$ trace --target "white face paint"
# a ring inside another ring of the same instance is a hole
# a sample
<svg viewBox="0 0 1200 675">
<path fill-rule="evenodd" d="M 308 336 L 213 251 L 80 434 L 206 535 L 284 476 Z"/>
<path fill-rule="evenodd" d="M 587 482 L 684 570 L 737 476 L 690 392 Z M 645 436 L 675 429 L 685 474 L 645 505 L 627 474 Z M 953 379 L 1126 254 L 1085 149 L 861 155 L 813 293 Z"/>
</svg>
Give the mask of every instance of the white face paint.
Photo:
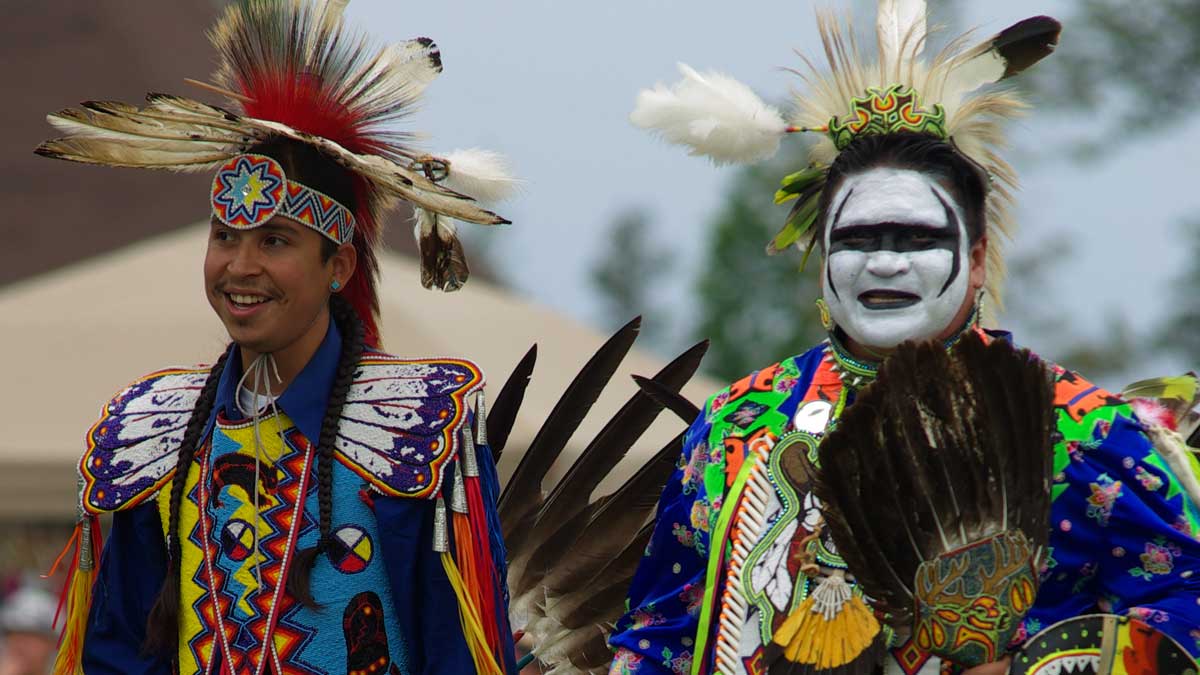
<svg viewBox="0 0 1200 675">
<path fill-rule="evenodd" d="M 824 299 L 834 322 L 854 341 L 868 348 L 891 349 L 906 340 L 932 339 L 942 333 L 956 316 L 969 291 L 969 240 L 961 208 L 934 178 L 913 170 L 877 168 L 847 177 L 834 195 L 824 233 L 825 259 Z"/>
</svg>

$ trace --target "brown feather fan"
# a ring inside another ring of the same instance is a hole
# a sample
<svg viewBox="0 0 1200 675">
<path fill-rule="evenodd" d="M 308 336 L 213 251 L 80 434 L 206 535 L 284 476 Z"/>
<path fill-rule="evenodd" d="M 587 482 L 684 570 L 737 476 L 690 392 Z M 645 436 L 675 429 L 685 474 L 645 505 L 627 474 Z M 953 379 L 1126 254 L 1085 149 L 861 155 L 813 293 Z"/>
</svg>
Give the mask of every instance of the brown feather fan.
<svg viewBox="0 0 1200 675">
<path fill-rule="evenodd" d="M 499 513 L 510 559 L 508 578 L 512 626 L 532 638 L 535 656 L 553 672 L 562 674 L 605 672 L 612 655 L 606 644 L 609 631 L 624 609 L 624 594 L 652 532 L 652 514 L 663 486 L 675 465 L 682 439 L 681 434 L 660 450 L 613 493 L 592 499 L 592 493 L 641 437 L 664 407 L 662 402 L 642 391 L 636 392 L 587 445 L 558 484 L 546 494 L 543 480 L 635 341 L 639 323 L 636 318 L 615 334 L 591 358 L 565 392 L 522 457 L 500 498 Z M 512 425 L 533 364 L 528 354 L 497 400 L 487 424 L 506 437 Z M 708 342 L 699 343 L 666 365 L 650 380 L 660 391 L 678 397 L 678 390 L 693 376 L 703 357 Z"/>
<path fill-rule="evenodd" d="M 903 344 L 885 361 L 875 382 L 864 390 L 819 447 L 819 468 L 809 466 L 828 530 L 849 570 L 874 609 L 901 635 L 913 635 L 919 647 L 960 665 L 972 666 L 998 659 L 1036 595 L 1039 562 L 1048 536 L 1053 418 L 1051 381 L 1041 362 L 1000 339 L 987 344 L 977 334 L 968 334 L 949 352 L 936 343 Z"/>
</svg>

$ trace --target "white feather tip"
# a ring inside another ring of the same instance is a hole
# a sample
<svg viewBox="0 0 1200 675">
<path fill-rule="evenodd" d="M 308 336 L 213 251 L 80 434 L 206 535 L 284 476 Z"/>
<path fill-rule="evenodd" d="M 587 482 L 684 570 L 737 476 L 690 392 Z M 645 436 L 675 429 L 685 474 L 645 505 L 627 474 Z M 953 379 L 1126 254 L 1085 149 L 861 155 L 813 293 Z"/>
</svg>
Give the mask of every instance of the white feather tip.
<svg viewBox="0 0 1200 675">
<path fill-rule="evenodd" d="M 513 176 L 506 158 L 501 154 L 487 150 L 474 148 L 463 150 L 458 150 L 443 156 L 448 166 L 448 173 L 444 183 L 448 187 L 482 202 L 497 202 L 511 197 L 521 185 L 521 181 Z"/>
<path fill-rule="evenodd" d="M 748 86 L 731 77 L 716 72 L 700 73 L 682 63 L 678 66 L 684 78 L 669 88 L 661 84 L 639 93 L 635 108 L 629 117 L 634 125 L 659 134 L 668 142 L 689 147 L 693 155 L 706 155 L 717 164 L 736 163 L 750 163 L 768 159 L 776 153 L 787 126 L 778 110 L 762 101 Z"/>
</svg>

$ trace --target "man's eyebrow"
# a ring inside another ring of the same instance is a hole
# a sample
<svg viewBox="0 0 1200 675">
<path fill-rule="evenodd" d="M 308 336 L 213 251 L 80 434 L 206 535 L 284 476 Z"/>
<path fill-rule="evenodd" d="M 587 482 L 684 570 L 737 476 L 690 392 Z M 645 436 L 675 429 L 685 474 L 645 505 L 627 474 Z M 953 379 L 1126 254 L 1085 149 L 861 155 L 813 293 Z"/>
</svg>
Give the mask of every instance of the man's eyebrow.
<svg viewBox="0 0 1200 675">
<path fill-rule="evenodd" d="M 279 233 L 294 234 L 299 231 L 298 226 L 290 224 L 274 224 L 268 223 L 255 228 L 272 233 Z"/>
</svg>

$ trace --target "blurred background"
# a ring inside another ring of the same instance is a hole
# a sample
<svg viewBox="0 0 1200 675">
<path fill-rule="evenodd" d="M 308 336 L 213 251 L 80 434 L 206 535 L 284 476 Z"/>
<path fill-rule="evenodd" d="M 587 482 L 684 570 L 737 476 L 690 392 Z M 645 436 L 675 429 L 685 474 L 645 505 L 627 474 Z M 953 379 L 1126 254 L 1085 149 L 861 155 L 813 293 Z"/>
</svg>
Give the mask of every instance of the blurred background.
<svg viewBox="0 0 1200 675">
<path fill-rule="evenodd" d="M 786 107 L 800 53 L 818 56 L 813 3 L 803 1 L 615 0 L 599 3 L 540 0 L 429 3 L 353 0 L 348 19 L 386 43 L 426 35 L 441 46 L 445 70 L 409 123 L 431 152 L 478 146 L 504 152 L 526 182 L 521 195 L 499 209 L 514 225 L 462 228 L 475 277 L 462 293 L 443 297 L 418 287 L 407 214 L 394 214 L 388 240 L 395 253 L 384 267 L 386 347 L 402 355 L 456 354 L 480 359 L 496 386 L 534 339 L 543 347 L 541 393 L 532 395 L 521 424 L 533 430 L 566 379 L 603 337 L 636 314 L 645 315 L 640 350 L 629 370 L 646 373 L 702 337 L 713 341 L 700 378 L 687 392 L 695 400 L 749 371 L 806 349 L 823 337 L 813 309 L 817 264 L 800 273 L 798 254 L 766 258 L 762 250 L 787 211 L 771 202 L 778 180 L 800 162 L 804 139 L 792 138 L 771 166 L 718 168 L 647 136 L 626 122 L 638 89 L 677 80 L 676 61 L 731 74 Z M 70 531 L 74 470 L 84 433 L 109 395 L 140 374 L 171 364 L 211 360 L 225 340 L 203 301 L 200 279 L 209 174 L 172 175 L 54 163 L 30 152 L 52 132 L 43 115 L 88 99 L 138 100 L 152 90 L 216 100 L 182 78 L 205 79 L 215 64 L 203 33 L 226 4 L 220 0 L 89 2 L 6 2 L 0 59 L 8 94 L 0 116 L 0 198 L 6 209 L 0 257 L 0 529 L 0 673 L 44 672 L 48 587 L 40 580 Z M 1196 0 L 1012 0 L 1002 3 L 931 1 L 932 15 L 947 28 L 931 40 L 935 48 L 971 26 L 981 39 L 1027 16 L 1049 13 L 1065 23 L 1059 51 L 1017 82 L 1035 105 L 1029 116 L 1010 127 L 1010 158 L 1022 176 L 1003 325 L 1018 341 L 1112 389 L 1142 377 L 1180 373 L 1200 365 L 1200 5 Z M 873 1 L 850 2 L 860 28 L 872 25 Z M 621 396 L 600 403 L 615 410 Z"/>
</svg>

